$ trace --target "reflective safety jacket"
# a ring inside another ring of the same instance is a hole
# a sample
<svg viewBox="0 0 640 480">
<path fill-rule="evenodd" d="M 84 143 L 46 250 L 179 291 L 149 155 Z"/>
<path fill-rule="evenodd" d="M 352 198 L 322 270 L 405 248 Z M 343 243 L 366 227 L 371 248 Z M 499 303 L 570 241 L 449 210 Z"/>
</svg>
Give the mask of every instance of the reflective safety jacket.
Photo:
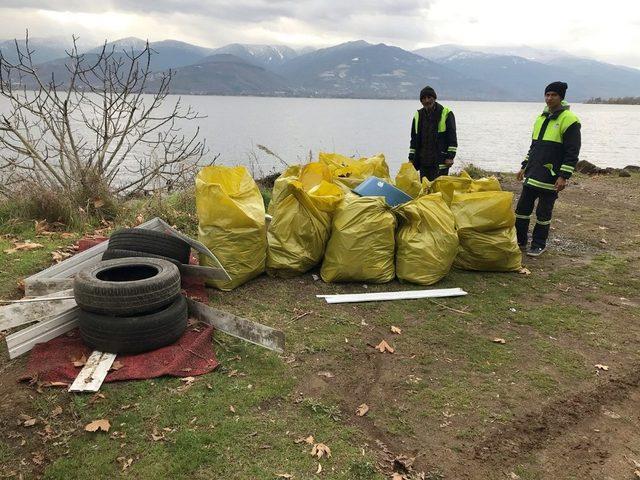
<svg viewBox="0 0 640 480">
<path fill-rule="evenodd" d="M 570 178 L 575 169 L 581 145 L 581 126 L 579 118 L 569 110 L 569 105 L 563 101 L 562 108 L 556 112 L 550 113 L 547 107 L 536 119 L 534 123 L 531 146 L 522 164 L 525 174 L 524 184 L 534 188 L 546 190 L 555 190 L 555 182 L 559 176 L 566 179 Z"/>
<path fill-rule="evenodd" d="M 411 124 L 411 136 L 409 154 L 408 158 L 417 170 L 421 167 L 438 165 L 439 169 L 444 170 L 450 168 L 443 162 L 448 159 L 453 160 L 456 154 L 457 148 L 457 141 L 455 117 L 452 111 L 448 108 L 436 102 L 434 113 L 437 119 L 437 127 L 432 138 L 427 138 L 427 113 L 424 107 L 416 112 Z M 435 142 L 437 147 L 435 150 L 435 158 L 424 158 L 425 146 L 424 142 Z"/>
</svg>

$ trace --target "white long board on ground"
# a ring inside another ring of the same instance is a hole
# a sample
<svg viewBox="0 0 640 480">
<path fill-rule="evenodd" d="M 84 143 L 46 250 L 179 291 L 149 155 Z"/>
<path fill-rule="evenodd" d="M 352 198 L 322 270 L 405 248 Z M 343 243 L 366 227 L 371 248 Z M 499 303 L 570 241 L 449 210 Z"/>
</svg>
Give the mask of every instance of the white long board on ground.
<svg viewBox="0 0 640 480">
<path fill-rule="evenodd" d="M 74 381 L 68 389 L 69 392 L 97 392 L 102 384 L 117 355 L 118 354 L 97 351 L 93 351 L 87 360 L 85 364 Z"/>
<path fill-rule="evenodd" d="M 317 295 L 318 298 L 324 298 L 326 302 L 331 304 L 336 303 L 352 303 L 378 301 L 386 301 L 412 299 L 431 298 L 438 298 L 464 296 L 469 293 L 459 288 L 450 288 L 448 289 L 412 290 L 405 291 L 383 292 L 376 292 L 353 294 Z"/>
</svg>

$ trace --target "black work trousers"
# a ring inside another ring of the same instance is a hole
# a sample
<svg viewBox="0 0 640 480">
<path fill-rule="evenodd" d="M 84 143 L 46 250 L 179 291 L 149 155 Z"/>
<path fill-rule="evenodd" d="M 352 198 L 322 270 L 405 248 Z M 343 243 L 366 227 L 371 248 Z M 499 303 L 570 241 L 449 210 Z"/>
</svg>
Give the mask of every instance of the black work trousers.
<svg viewBox="0 0 640 480">
<path fill-rule="evenodd" d="M 531 215 L 534 208 L 534 204 L 537 198 L 536 216 L 536 220 L 532 235 L 531 248 L 545 248 L 549 232 L 554 204 L 558 196 L 556 191 L 537 189 L 523 184 L 522 192 L 516 207 L 516 219 L 517 241 L 520 246 L 526 246 L 528 242 L 528 234 Z"/>
<path fill-rule="evenodd" d="M 433 181 L 438 177 L 444 175 L 448 175 L 449 168 L 441 168 L 437 165 L 421 166 L 419 170 L 420 172 L 420 177 L 422 178 L 426 177 L 429 181 Z"/>
</svg>

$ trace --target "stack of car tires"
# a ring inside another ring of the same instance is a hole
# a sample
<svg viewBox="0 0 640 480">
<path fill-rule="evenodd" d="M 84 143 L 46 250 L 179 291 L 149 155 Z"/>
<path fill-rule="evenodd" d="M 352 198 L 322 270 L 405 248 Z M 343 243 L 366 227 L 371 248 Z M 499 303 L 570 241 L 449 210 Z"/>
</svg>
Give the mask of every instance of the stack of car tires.
<svg viewBox="0 0 640 480">
<path fill-rule="evenodd" d="M 138 353 L 159 348 L 175 342 L 183 334 L 187 324 L 188 312 L 186 299 L 181 295 L 180 272 L 177 265 L 189 262 L 190 245 L 176 237 L 151 230 L 137 229 L 126 229 L 114 233 L 111 237 L 108 250 L 103 254 L 103 261 L 78 273 L 74 279 L 74 296 L 80 310 L 79 319 L 80 334 L 84 342 L 93 349 L 113 353 Z"/>
</svg>

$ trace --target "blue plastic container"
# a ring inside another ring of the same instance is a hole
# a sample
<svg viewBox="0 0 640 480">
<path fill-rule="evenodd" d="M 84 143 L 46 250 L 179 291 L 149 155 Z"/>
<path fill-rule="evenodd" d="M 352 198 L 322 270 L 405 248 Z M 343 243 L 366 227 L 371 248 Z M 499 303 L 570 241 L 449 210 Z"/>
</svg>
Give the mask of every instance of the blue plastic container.
<svg viewBox="0 0 640 480">
<path fill-rule="evenodd" d="M 412 197 L 396 187 L 385 181 L 375 176 L 371 176 L 362 182 L 359 186 L 352 190 L 355 193 L 361 196 L 380 196 L 384 197 L 387 204 L 392 207 L 405 203 L 413 199 Z"/>
</svg>

